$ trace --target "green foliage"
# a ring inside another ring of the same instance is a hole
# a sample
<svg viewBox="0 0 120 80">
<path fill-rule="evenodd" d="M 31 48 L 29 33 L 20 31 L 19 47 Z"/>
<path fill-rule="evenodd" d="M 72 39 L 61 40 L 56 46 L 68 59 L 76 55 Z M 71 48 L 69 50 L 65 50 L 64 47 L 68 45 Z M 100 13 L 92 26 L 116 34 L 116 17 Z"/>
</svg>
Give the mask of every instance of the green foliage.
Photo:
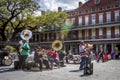
<svg viewBox="0 0 120 80">
<path fill-rule="evenodd" d="M 25 18 L 28 16 L 26 15 L 30 15 L 34 13 L 34 11 L 38 10 L 40 6 L 39 5 L 37 1 L 39 0 L 0 0 L 0 34 L 4 41 L 6 38 L 7 38 L 5 34 L 6 34 L 7 30 L 11 29 L 13 31 L 18 30 L 22 27 L 22 30 L 24 26 L 24 28 L 26 27 L 22 24 L 20 23 L 23 23 Z M 21 27 L 19 27 L 20 25 Z"/>
<path fill-rule="evenodd" d="M 12 46 L 8 45 L 4 47 L 6 48 L 6 49 L 10 51 L 10 53 L 16 52 L 15 51 L 16 49 Z"/>
<path fill-rule="evenodd" d="M 51 26 L 58 27 L 62 27 L 64 24 L 66 18 L 67 20 L 67 13 L 65 12 L 60 12 L 50 11 L 46 11 L 46 13 L 45 11 L 43 15 L 42 13 L 42 15 L 38 17 L 39 21 L 39 24 L 42 28 L 42 26 L 49 27 L 53 27 Z"/>
<path fill-rule="evenodd" d="M 72 27 L 72 23 L 71 25 L 70 21 L 66 21 L 66 22 L 62 28 L 61 29 L 61 33 L 65 35 L 66 37 L 67 35 L 71 29 Z"/>
</svg>

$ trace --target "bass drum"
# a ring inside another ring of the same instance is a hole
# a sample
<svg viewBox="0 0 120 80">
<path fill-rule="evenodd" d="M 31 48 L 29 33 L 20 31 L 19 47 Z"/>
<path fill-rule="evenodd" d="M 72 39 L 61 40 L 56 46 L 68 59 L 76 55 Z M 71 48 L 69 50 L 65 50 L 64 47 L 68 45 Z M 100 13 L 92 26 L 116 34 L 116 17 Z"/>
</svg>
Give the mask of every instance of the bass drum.
<svg viewBox="0 0 120 80">
<path fill-rule="evenodd" d="M 12 65 L 13 62 L 11 58 L 7 56 L 6 55 L 2 61 L 2 64 L 6 66 L 8 66 Z"/>
</svg>

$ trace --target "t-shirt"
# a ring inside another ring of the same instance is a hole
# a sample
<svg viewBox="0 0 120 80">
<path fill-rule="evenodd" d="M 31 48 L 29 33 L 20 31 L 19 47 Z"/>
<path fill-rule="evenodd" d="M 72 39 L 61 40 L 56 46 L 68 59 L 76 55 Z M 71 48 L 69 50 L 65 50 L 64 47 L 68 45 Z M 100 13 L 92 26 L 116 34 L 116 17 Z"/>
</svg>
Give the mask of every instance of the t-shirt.
<svg viewBox="0 0 120 80">
<path fill-rule="evenodd" d="M 21 55 L 29 55 L 30 53 L 30 47 L 28 43 L 25 43 L 23 46 L 23 48 L 21 52 Z"/>
<path fill-rule="evenodd" d="M 85 46 L 80 44 L 79 47 L 79 53 L 85 52 Z"/>
</svg>

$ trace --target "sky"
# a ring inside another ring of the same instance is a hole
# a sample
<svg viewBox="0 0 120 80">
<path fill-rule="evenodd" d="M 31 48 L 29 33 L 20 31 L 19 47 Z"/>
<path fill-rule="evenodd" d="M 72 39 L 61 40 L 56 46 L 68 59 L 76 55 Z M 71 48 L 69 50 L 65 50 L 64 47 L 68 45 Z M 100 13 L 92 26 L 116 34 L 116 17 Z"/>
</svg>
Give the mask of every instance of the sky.
<svg viewBox="0 0 120 80">
<path fill-rule="evenodd" d="M 41 6 L 40 11 L 35 12 L 35 14 L 33 15 L 37 16 L 41 15 L 41 11 L 51 10 L 52 11 L 57 11 L 59 6 L 60 7 L 61 7 L 63 11 L 66 10 L 76 9 L 79 5 L 79 2 L 81 1 L 83 3 L 87 0 L 39 0 L 40 8 Z"/>
<path fill-rule="evenodd" d="M 84 3 L 86 1 L 84 0 L 40 0 L 41 11 L 42 10 L 48 10 L 57 11 L 58 7 L 62 7 L 63 10 L 68 10 L 77 8 L 79 5 L 78 4 L 80 1 Z"/>
</svg>

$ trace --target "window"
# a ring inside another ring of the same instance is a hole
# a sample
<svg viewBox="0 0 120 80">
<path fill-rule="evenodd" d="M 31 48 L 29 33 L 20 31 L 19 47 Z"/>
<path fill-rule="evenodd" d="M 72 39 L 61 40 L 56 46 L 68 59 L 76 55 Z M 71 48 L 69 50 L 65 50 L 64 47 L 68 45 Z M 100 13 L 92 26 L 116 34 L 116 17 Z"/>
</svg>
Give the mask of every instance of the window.
<svg viewBox="0 0 120 80">
<path fill-rule="evenodd" d="M 95 8 L 92 8 L 92 12 L 96 11 L 95 10 Z"/>
<path fill-rule="evenodd" d="M 107 13 L 106 17 L 106 21 L 107 23 L 111 22 L 111 12 L 107 12 L 106 15 Z"/>
<path fill-rule="evenodd" d="M 99 38 L 101 39 L 103 36 L 103 28 L 100 28 L 99 31 Z"/>
<path fill-rule="evenodd" d="M 119 31 L 119 27 L 115 27 L 115 37 L 119 37 L 120 32 Z"/>
<path fill-rule="evenodd" d="M 75 12 L 72 12 L 73 17 L 75 14 Z"/>
<path fill-rule="evenodd" d="M 89 16 L 87 14 L 85 17 L 85 25 L 88 25 L 89 21 Z"/>
<path fill-rule="evenodd" d="M 115 21 L 119 21 L 120 19 L 120 11 L 115 11 Z"/>
<path fill-rule="evenodd" d="M 107 9 L 110 9 L 110 6 L 107 6 Z"/>
<path fill-rule="evenodd" d="M 88 13 L 88 10 L 85 10 L 86 13 Z"/>
<path fill-rule="evenodd" d="M 100 28 L 99 31 L 99 35 L 103 35 L 103 28 Z"/>
<path fill-rule="evenodd" d="M 86 40 L 88 37 L 88 33 L 89 35 L 88 30 L 88 29 L 85 30 L 85 34 Z"/>
<path fill-rule="evenodd" d="M 96 24 L 96 15 L 94 14 L 91 15 L 92 23 L 93 25 Z"/>
<path fill-rule="evenodd" d="M 103 24 L 103 13 L 99 13 L 99 24 Z"/>
<path fill-rule="evenodd" d="M 82 25 L 82 16 L 80 16 L 79 19 L 79 25 Z"/>
<path fill-rule="evenodd" d="M 80 10 L 79 14 L 83 13 L 81 12 Z"/>
<path fill-rule="evenodd" d="M 75 25 L 75 18 L 72 18 L 72 25 Z"/>
<path fill-rule="evenodd" d="M 119 4 L 117 4 L 116 3 L 115 8 L 118 8 L 119 6 Z"/>
<path fill-rule="evenodd" d="M 108 27 L 107 30 L 107 38 L 111 38 L 111 28 Z"/>
<path fill-rule="evenodd" d="M 101 7 L 100 6 L 99 11 L 102 11 L 104 9 Z"/>
<path fill-rule="evenodd" d="M 65 23 L 66 25 L 70 24 L 70 19 L 66 19 Z"/>
<path fill-rule="evenodd" d="M 100 2 L 100 0 L 94 0 L 95 4 L 99 4 Z"/>
<path fill-rule="evenodd" d="M 96 35 L 95 33 L 95 29 L 96 28 L 92 29 L 92 35 L 93 39 L 94 39 Z"/>
</svg>

